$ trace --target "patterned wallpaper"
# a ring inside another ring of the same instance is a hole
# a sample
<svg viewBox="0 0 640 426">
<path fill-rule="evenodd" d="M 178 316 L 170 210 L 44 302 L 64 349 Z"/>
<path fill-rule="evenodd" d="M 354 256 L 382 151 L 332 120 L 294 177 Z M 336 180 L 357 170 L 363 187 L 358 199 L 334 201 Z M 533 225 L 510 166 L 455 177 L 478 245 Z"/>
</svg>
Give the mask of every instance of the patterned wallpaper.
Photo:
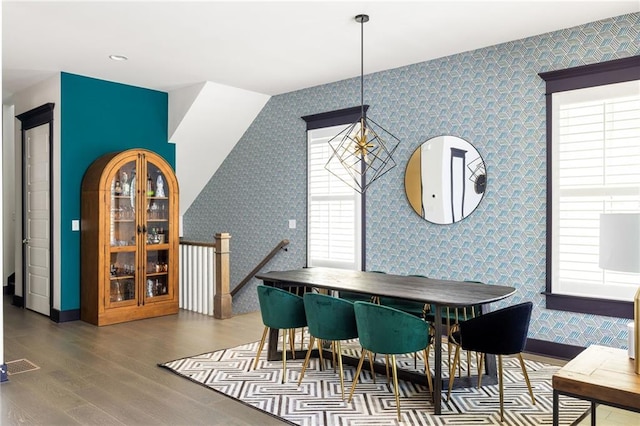
<svg viewBox="0 0 640 426">
<path fill-rule="evenodd" d="M 377 182 L 367 191 L 367 269 L 402 274 L 422 274 L 442 279 L 473 280 L 517 287 L 517 295 L 495 306 L 533 300 L 535 307 L 529 337 L 574 345 L 603 344 L 625 348 L 629 320 L 545 310 L 545 268 L 546 156 L 544 83 L 538 73 L 640 54 L 640 14 L 630 14 L 568 29 L 365 76 L 365 103 L 370 104 L 369 115 L 402 141 L 395 156 L 399 165 Z M 355 78 L 272 97 L 183 218 L 186 239 L 211 239 L 215 232 L 231 233 L 231 283 L 238 283 L 281 239 L 290 239 L 289 251 L 280 253 L 264 270 L 292 269 L 304 266 L 306 253 L 306 144 L 305 125 L 301 116 L 359 105 L 359 80 Z M 429 224 L 413 212 L 406 200 L 403 187 L 404 167 L 414 149 L 429 137 L 446 134 L 458 136 L 472 143 L 486 161 L 489 188 L 477 210 L 461 222 L 446 226 Z M 255 289 L 256 279 L 234 298 L 234 313 L 259 310 Z M 297 219 L 297 229 L 288 229 L 288 219 Z"/>
</svg>

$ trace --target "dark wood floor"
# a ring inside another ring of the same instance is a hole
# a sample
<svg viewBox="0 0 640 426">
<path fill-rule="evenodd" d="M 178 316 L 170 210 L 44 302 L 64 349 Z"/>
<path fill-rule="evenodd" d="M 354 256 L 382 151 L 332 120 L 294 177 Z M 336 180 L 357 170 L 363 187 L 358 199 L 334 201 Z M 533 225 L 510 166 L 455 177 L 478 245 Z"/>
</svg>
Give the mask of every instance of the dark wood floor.
<svg viewBox="0 0 640 426">
<path fill-rule="evenodd" d="M 178 376 L 157 366 L 157 363 L 259 340 L 263 329 L 259 313 L 240 315 L 227 320 L 216 320 L 211 317 L 184 311 L 176 315 L 102 327 L 98 327 L 79 321 L 57 324 L 38 314 L 12 305 L 4 300 L 4 317 L 5 361 L 27 359 L 41 369 L 8 376 L 10 381 L 0 384 L 0 424 L 4 426 L 21 424 L 64 425 L 78 424 L 175 425 L 276 425 L 285 424 L 272 417 Z"/>
</svg>

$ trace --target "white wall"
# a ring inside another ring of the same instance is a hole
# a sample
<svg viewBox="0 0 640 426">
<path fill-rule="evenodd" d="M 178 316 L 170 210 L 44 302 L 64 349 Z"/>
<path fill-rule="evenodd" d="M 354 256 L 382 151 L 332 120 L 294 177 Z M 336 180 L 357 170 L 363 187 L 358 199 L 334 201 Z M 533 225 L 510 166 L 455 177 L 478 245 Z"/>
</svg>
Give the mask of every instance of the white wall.
<svg viewBox="0 0 640 426">
<path fill-rule="evenodd" d="M 180 188 L 180 217 L 184 214 L 267 102 L 271 96 L 210 82 L 200 84 L 169 92 L 169 118 L 168 129 L 170 141 L 176 144 L 176 173 Z"/>
<path fill-rule="evenodd" d="M 52 224 L 53 240 L 52 238 L 54 275 L 53 278 L 53 292 L 52 296 L 53 308 L 59 310 L 61 305 L 60 276 L 60 223 L 59 219 L 61 191 L 60 184 L 60 138 L 61 84 L 60 74 L 57 75 L 15 94 L 6 103 L 14 104 L 14 115 L 18 115 L 49 102 L 54 103 L 53 144 L 53 161 L 51 165 L 53 173 L 53 196 Z M 21 183 L 22 165 L 21 126 L 20 121 L 14 118 L 15 129 L 14 133 L 15 153 L 15 176 L 8 176 L 5 172 L 3 178 L 13 180 L 15 191 L 15 225 L 16 233 L 14 241 L 16 284 L 16 295 L 22 296 L 22 237 L 21 233 L 22 225 L 22 190 Z"/>
<path fill-rule="evenodd" d="M 15 253 L 14 249 L 16 224 L 15 219 L 15 184 L 14 180 L 15 168 L 14 129 L 14 109 L 13 105 L 3 105 L 2 128 L 2 213 L 3 220 L 2 233 L 3 238 L 2 253 L 2 275 L 3 285 L 6 285 L 8 276 L 15 271 Z"/>
</svg>

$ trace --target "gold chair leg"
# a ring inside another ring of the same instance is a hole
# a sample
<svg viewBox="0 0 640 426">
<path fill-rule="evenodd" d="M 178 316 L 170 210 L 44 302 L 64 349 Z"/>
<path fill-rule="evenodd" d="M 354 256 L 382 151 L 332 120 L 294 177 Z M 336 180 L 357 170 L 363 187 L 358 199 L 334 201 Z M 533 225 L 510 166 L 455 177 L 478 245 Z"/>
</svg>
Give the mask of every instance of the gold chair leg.
<svg viewBox="0 0 640 426">
<path fill-rule="evenodd" d="M 450 311 L 448 307 L 446 309 L 446 313 L 447 317 L 446 317 L 447 343 L 448 360 L 450 367 L 452 364 L 452 344 L 449 338 L 451 334 L 450 313 Z M 437 336 L 441 339 L 442 339 L 442 336 Z"/>
<path fill-rule="evenodd" d="M 310 341 L 309 345 L 303 365 L 301 371 L 298 383 L 299 387 L 302 381 L 307 367 L 310 359 L 310 357 L 315 339 L 313 336 L 310 336 Z"/>
<path fill-rule="evenodd" d="M 484 358 L 485 358 L 484 354 L 480 354 L 480 358 L 478 372 L 478 389 L 480 389 L 481 385 L 482 378 L 484 366 Z"/>
<path fill-rule="evenodd" d="M 367 351 L 368 353 L 370 369 L 372 377 L 373 383 L 376 384 L 376 377 L 373 364 L 373 357 L 371 352 L 369 351 Z M 363 350 L 364 352 L 364 349 Z"/>
<path fill-rule="evenodd" d="M 456 367 L 456 363 L 459 358 L 459 356 L 460 346 L 456 345 L 456 349 L 455 354 L 453 358 L 453 363 L 450 367 L 449 376 L 449 384 L 447 396 L 447 401 L 451 400 L 450 399 L 450 396 L 452 389 L 455 376 Z M 438 396 L 433 396 L 436 397 Z"/>
<path fill-rule="evenodd" d="M 282 360 L 283 368 L 282 383 L 285 383 L 286 369 L 286 361 L 287 357 L 286 354 L 286 338 L 287 334 L 288 334 L 286 330 L 283 330 L 282 337 Z"/>
<path fill-rule="evenodd" d="M 400 402 L 399 399 L 399 391 L 397 375 L 396 359 L 395 354 L 391 354 L 392 365 L 393 381 L 394 391 L 397 409 L 397 413 L 398 421 L 401 422 Z"/>
<path fill-rule="evenodd" d="M 259 345 L 255 360 L 253 369 L 255 370 L 257 367 L 259 360 L 266 338 L 269 327 L 265 326 L 263 332 L 261 341 Z"/>
<path fill-rule="evenodd" d="M 503 392 L 504 392 L 503 387 L 504 387 L 503 378 L 503 374 L 502 355 L 498 355 L 498 365 L 499 373 L 498 371 L 499 379 L 499 390 L 500 412 L 500 421 L 503 422 L 504 420 L 504 414 L 503 401 L 504 397 Z"/>
<path fill-rule="evenodd" d="M 295 346 L 294 348 L 295 342 L 295 329 L 290 329 L 289 332 L 289 339 L 290 349 L 292 353 L 292 359 L 295 359 Z M 285 347 L 283 344 L 283 352 Z"/>
<path fill-rule="evenodd" d="M 303 350 L 304 337 L 304 333 L 305 329 L 303 326 L 300 330 L 300 350 Z"/>
<path fill-rule="evenodd" d="M 331 342 L 332 350 L 332 362 L 334 373 L 336 372 L 336 342 L 334 341 Z"/>
<path fill-rule="evenodd" d="M 359 376 L 361 370 L 367 351 L 363 349 L 362 348 L 362 353 L 357 368 L 356 372 L 353 378 L 353 381 L 348 400 L 349 404 L 351 402 L 352 398 Z"/>
<path fill-rule="evenodd" d="M 433 393 L 433 388 L 432 377 L 429 364 L 428 357 L 428 347 L 424 349 L 425 374 L 427 378 L 430 393 Z"/>
<path fill-rule="evenodd" d="M 534 396 L 532 389 L 527 371 L 525 365 L 524 360 L 521 353 L 518 354 L 518 355 L 525 380 L 532 400 L 532 404 L 535 405 L 536 402 Z"/>
<path fill-rule="evenodd" d="M 386 353 L 385 355 L 385 365 L 387 384 L 391 383 L 390 382 L 389 367 L 389 357 Z"/>
<path fill-rule="evenodd" d="M 317 342 L 319 354 L 320 364 L 320 370 L 323 371 L 324 369 L 323 349 L 323 340 L 319 339 L 318 338 Z"/>
<path fill-rule="evenodd" d="M 341 346 L 340 341 L 336 341 L 338 342 L 335 342 L 337 347 L 337 355 L 339 367 L 339 375 L 340 379 L 341 395 L 343 401 L 344 399 L 344 381 L 343 368 L 342 357 Z"/>
</svg>

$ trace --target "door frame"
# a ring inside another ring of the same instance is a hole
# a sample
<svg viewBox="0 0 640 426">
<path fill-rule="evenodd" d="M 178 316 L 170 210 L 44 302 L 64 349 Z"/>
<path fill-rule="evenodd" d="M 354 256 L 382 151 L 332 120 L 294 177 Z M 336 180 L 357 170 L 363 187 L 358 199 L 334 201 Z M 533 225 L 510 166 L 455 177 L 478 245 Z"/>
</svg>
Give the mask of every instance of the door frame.
<svg viewBox="0 0 640 426">
<path fill-rule="evenodd" d="M 25 139 L 26 131 L 45 124 L 49 124 L 49 296 L 50 318 L 53 311 L 53 274 L 54 270 L 53 255 L 53 217 L 54 213 L 53 198 L 53 128 L 54 116 L 53 112 L 55 105 L 54 103 L 47 103 L 40 106 L 15 116 L 21 123 L 21 155 L 22 159 L 21 176 L 22 221 L 21 232 L 21 241 L 24 241 L 26 233 L 26 217 L 27 213 L 25 191 L 26 164 L 25 147 Z M 13 295 L 13 304 L 20 307 L 25 307 L 26 289 L 26 247 L 24 243 L 22 245 L 22 296 Z"/>
</svg>

